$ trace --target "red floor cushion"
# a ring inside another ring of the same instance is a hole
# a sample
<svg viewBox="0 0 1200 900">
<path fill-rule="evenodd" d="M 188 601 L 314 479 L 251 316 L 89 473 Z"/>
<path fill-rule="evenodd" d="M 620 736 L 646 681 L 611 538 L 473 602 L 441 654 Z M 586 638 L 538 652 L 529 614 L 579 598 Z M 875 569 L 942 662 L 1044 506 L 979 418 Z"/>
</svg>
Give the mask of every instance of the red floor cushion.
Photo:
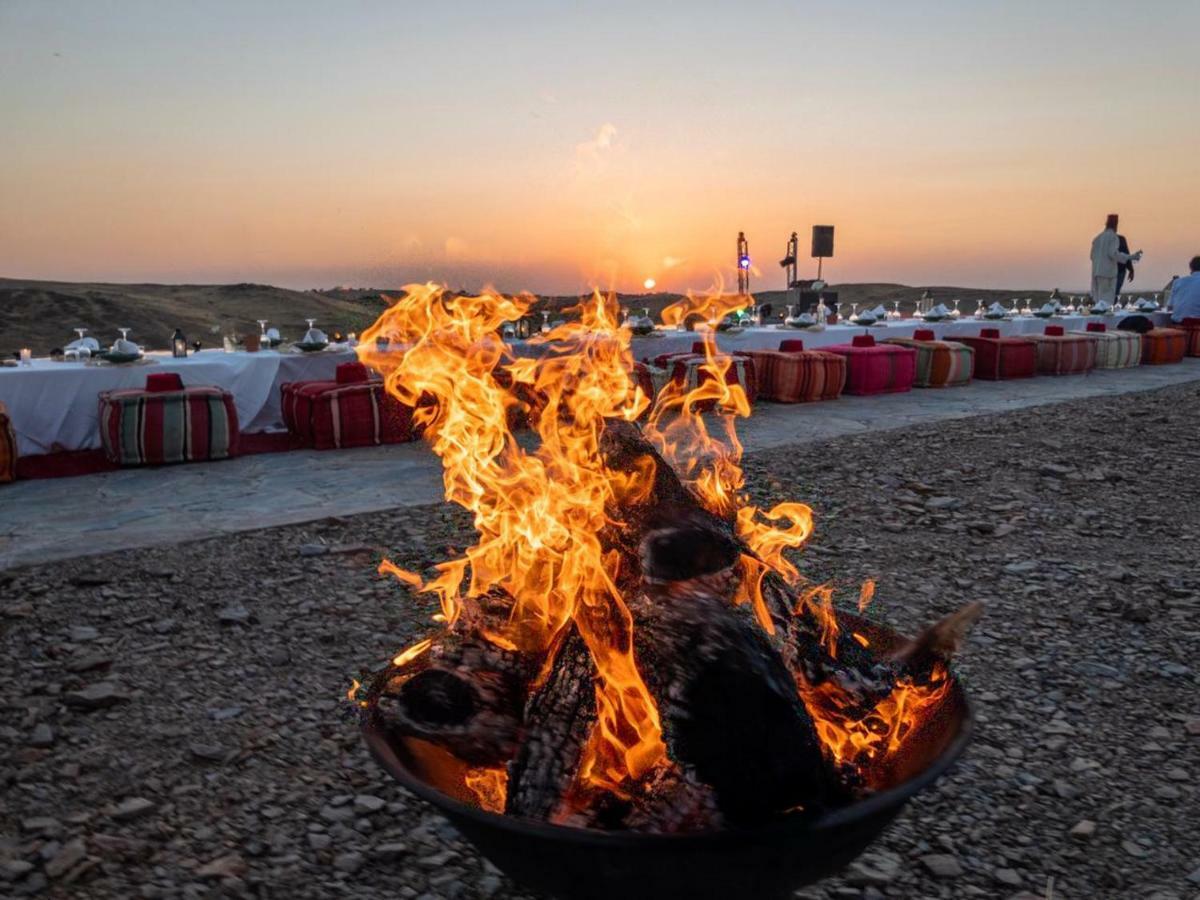
<svg viewBox="0 0 1200 900">
<path fill-rule="evenodd" d="M 745 353 L 753 360 L 758 389 L 758 399 L 784 403 L 796 403 L 838 399 L 842 393 L 846 379 L 846 358 L 837 354 L 820 351 L 789 351 L 755 350 Z"/>
<path fill-rule="evenodd" d="M 1193 357 L 1200 357 L 1200 318 L 1193 317 L 1189 317 L 1182 320 L 1183 321 L 1172 326 L 1184 331 L 1187 339 L 1186 355 Z"/>
<path fill-rule="evenodd" d="M 916 351 L 911 348 L 888 344 L 877 344 L 871 335 L 854 336 L 852 344 L 834 345 L 822 349 L 846 357 L 847 373 L 844 392 L 853 395 L 869 395 L 894 392 L 906 392 L 912 388 L 915 375 Z"/>
<path fill-rule="evenodd" d="M 731 356 L 716 356 L 713 361 L 719 365 L 725 365 L 725 380 L 727 384 L 737 384 L 741 386 L 749 402 L 753 404 L 758 394 L 758 383 L 754 361 L 747 355 L 738 353 Z M 712 377 L 705 355 L 689 355 L 672 359 L 669 364 L 670 380 L 681 386 L 685 392 L 690 392 Z M 715 401 L 699 403 L 697 409 L 709 409 L 715 405 Z"/>
<path fill-rule="evenodd" d="M 1136 366 L 1140 363 L 1142 348 L 1141 336 L 1135 332 L 1121 331 L 1108 331 L 1104 322 L 1089 322 L 1084 332 L 1072 331 L 1071 335 L 1080 335 L 1093 338 L 1096 342 L 1096 350 L 1095 367 L 1106 369 L 1126 368 Z"/>
<path fill-rule="evenodd" d="M 1002 337 L 997 328 L 982 328 L 979 336 L 954 336 L 953 342 L 965 344 L 975 350 L 973 378 L 987 380 L 1005 380 L 1032 377 L 1037 374 L 1037 347 L 1030 341 L 1016 337 Z"/>
<path fill-rule="evenodd" d="M 1188 335 L 1185 330 L 1174 328 L 1154 328 L 1142 334 L 1142 364 L 1151 365 L 1180 363 L 1188 350 Z"/>
<path fill-rule="evenodd" d="M 965 344 L 948 341 L 939 341 L 934 338 L 934 331 L 919 328 L 911 338 L 888 338 L 882 342 L 916 350 L 916 366 L 913 387 L 934 388 L 968 385 L 973 375 L 975 350 Z"/>
<path fill-rule="evenodd" d="M 1044 334 L 1027 336 L 1024 338 L 1037 346 L 1037 370 L 1039 375 L 1058 375 L 1081 374 L 1094 369 L 1096 356 L 1096 339 L 1089 335 L 1067 335 L 1061 325 L 1047 325 Z"/>
<path fill-rule="evenodd" d="M 6 406 L 0 401 L 0 483 L 8 483 L 16 479 L 17 451 L 16 437 Z"/>
<path fill-rule="evenodd" d="M 239 433 L 237 413 L 232 394 L 217 387 L 198 386 L 175 390 L 129 389 L 105 392 L 99 394 L 99 417 L 102 447 L 108 461 L 122 465 L 161 464 L 231 458 L 237 455 Z"/>
<path fill-rule="evenodd" d="M 285 423 L 289 431 L 306 444 L 316 449 L 337 449 L 407 442 L 414 440 L 411 409 L 387 393 L 381 381 L 352 381 L 345 383 L 315 381 L 283 384 L 281 388 L 281 406 Z"/>
</svg>

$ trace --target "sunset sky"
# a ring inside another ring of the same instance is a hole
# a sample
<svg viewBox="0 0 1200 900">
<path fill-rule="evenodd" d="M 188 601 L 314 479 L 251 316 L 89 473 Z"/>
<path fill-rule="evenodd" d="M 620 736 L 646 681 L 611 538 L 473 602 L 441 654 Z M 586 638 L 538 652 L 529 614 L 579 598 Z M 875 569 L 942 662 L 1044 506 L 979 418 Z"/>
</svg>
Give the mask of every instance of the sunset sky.
<svg viewBox="0 0 1200 900">
<path fill-rule="evenodd" d="M 1079 290 L 1089 281 L 1088 248 L 1108 211 L 1121 213 L 1123 233 L 1147 254 L 1133 287 L 1156 290 L 1200 250 L 1200 3 L 1165 0 L 1131 3 L 1004 2 L 690 3 L 622 2 L 156 2 L 0 0 L 0 276 L 67 280 L 268 282 L 298 287 L 350 285 L 393 286 L 416 280 L 565 293 L 595 285 L 631 291 L 652 277 L 661 289 L 702 288 L 733 273 L 735 233 L 746 231 L 762 288 L 783 286 L 778 261 L 789 233 L 827 222 L 837 226 L 837 257 L 825 267 L 831 280 Z"/>
</svg>

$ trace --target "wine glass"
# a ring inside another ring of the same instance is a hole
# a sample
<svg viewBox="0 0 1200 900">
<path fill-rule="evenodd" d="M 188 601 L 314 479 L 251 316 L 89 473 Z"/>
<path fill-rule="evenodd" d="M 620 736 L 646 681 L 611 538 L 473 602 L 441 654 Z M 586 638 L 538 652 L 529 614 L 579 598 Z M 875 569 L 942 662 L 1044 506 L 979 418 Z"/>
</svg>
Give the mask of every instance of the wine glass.
<svg viewBox="0 0 1200 900">
<path fill-rule="evenodd" d="M 270 345 L 270 340 L 266 328 L 268 320 L 263 319 L 258 319 L 257 322 L 260 326 L 260 349 L 269 349 Z"/>
<path fill-rule="evenodd" d="M 542 320 L 541 329 L 542 333 L 548 333 L 551 329 L 549 322 L 550 312 L 545 310 L 541 312 Z"/>
<path fill-rule="evenodd" d="M 315 318 L 306 318 L 305 320 L 308 326 L 309 331 L 314 327 L 315 323 Z"/>
<path fill-rule="evenodd" d="M 75 327 L 73 330 L 78 334 L 78 342 L 76 346 L 76 356 L 80 359 L 84 359 L 91 356 L 90 348 L 86 347 L 83 342 L 89 329 L 82 327 Z"/>
<path fill-rule="evenodd" d="M 121 333 L 121 337 L 122 341 L 128 341 L 128 334 L 131 329 L 130 327 L 118 327 L 117 330 Z"/>
<path fill-rule="evenodd" d="M 962 300 L 960 299 L 954 299 L 953 306 L 950 314 L 952 318 L 960 318 L 962 314 L 960 308 Z"/>
<path fill-rule="evenodd" d="M 901 314 L 899 308 L 901 302 L 897 299 L 892 301 L 892 311 L 889 315 L 889 318 L 896 320 L 901 319 Z"/>
</svg>

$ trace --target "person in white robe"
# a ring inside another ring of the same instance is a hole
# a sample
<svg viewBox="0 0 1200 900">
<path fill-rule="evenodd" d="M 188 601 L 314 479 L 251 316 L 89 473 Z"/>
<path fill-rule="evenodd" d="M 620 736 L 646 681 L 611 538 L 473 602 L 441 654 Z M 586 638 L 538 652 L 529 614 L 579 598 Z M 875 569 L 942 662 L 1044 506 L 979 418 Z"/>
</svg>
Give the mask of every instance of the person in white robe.
<svg viewBox="0 0 1200 900">
<path fill-rule="evenodd" d="M 1093 239 L 1091 250 L 1092 274 L 1092 284 L 1091 288 L 1093 304 L 1105 301 L 1110 304 L 1115 302 L 1119 267 L 1130 261 L 1137 262 L 1142 258 L 1142 250 L 1132 254 L 1121 252 L 1119 248 L 1119 238 L 1117 234 L 1118 216 L 1111 213 L 1107 218 L 1105 229 Z"/>
</svg>

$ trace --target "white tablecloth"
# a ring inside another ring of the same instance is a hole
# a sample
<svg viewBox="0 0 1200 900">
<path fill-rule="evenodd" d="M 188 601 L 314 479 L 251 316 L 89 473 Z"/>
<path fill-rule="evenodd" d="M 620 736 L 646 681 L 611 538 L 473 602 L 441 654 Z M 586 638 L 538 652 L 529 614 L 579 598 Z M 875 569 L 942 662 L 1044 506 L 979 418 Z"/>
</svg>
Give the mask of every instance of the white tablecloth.
<svg viewBox="0 0 1200 900">
<path fill-rule="evenodd" d="M 849 343 L 855 335 L 871 333 L 878 341 L 888 337 L 911 337 L 916 330 L 922 328 L 932 330 L 938 339 L 977 335 L 983 327 L 996 327 L 1004 336 L 1042 334 L 1048 324 L 1062 325 L 1066 331 L 1085 330 L 1088 321 L 1103 321 L 1112 330 L 1124 316 L 1099 317 L 1067 316 L 1044 319 L 1032 316 L 998 321 L 982 320 L 967 317 L 935 323 L 906 319 L 891 321 L 885 326 L 864 327 L 842 324 L 827 326 L 822 332 L 772 326 L 747 328 L 738 334 L 717 333 L 717 344 L 720 349 L 728 351 L 766 349 L 778 349 L 780 342 L 787 339 L 802 339 L 806 349 L 819 349 L 832 345 Z M 632 353 L 637 360 L 651 359 L 662 354 L 689 351 L 695 342 L 702 340 L 703 334 L 674 330 L 660 330 L 657 337 L 635 337 L 631 342 Z M 1155 313 L 1150 316 L 1158 326 L 1169 324 L 1169 314 Z"/>
<path fill-rule="evenodd" d="M 100 447 L 97 396 L 102 391 L 142 387 L 151 372 L 178 372 L 186 386 L 214 385 L 233 393 L 240 429 L 247 433 L 282 430 L 279 386 L 288 381 L 333 380 L 338 364 L 356 359 L 353 351 L 325 351 L 309 354 L 266 351 L 253 353 L 206 350 L 179 360 L 165 354 L 148 354 L 153 364 L 124 366 L 91 366 L 76 362 L 56 362 L 40 359 L 25 367 L 0 367 L 0 401 L 7 406 L 17 437 L 19 455 L 34 455 L 60 450 L 90 449 Z"/>
</svg>

